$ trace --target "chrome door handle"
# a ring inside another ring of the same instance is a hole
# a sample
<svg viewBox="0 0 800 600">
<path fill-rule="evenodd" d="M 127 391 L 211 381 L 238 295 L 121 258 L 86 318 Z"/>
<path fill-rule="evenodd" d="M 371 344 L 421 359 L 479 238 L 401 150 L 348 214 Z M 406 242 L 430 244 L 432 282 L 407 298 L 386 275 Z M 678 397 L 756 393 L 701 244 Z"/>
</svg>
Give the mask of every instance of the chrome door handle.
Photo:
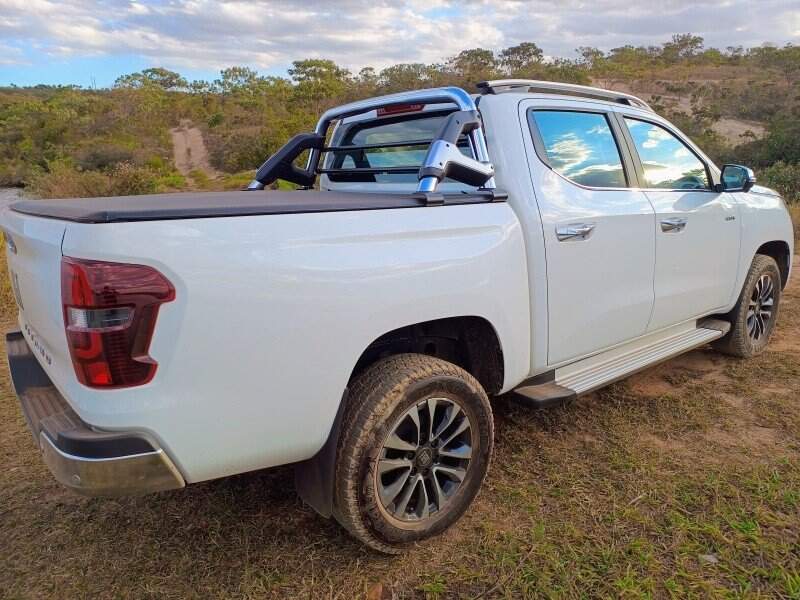
<svg viewBox="0 0 800 600">
<path fill-rule="evenodd" d="M 660 222 L 662 231 L 670 233 L 674 232 L 675 233 L 681 232 L 686 227 L 687 223 L 687 219 L 683 218 L 668 218 L 670 219 L 665 219 Z"/>
<path fill-rule="evenodd" d="M 595 223 L 574 223 L 569 225 L 559 226 L 556 229 L 556 233 L 558 241 L 575 240 L 584 240 L 592 233 L 595 227 Z"/>
</svg>

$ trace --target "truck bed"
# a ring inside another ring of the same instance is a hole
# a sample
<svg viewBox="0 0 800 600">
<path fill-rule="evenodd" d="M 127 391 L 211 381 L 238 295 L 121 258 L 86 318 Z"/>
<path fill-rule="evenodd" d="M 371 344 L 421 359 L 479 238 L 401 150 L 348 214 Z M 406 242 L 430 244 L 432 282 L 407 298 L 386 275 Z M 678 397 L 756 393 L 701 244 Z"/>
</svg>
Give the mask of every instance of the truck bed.
<svg viewBox="0 0 800 600">
<path fill-rule="evenodd" d="M 426 207 L 426 201 L 412 194 L 363 193 L 307 190 L 295 191 L 271 191 L 194 192 L 132 196 L 20 201 L 10 205 L 13 211 L 34 216 L 83 223 L 105 223 L 265 215 L 371 210 Z M 497 196 L 478 192 L 473 194 L 453 194 L 444 196 L 444 205 L 457 205 L 492 202 Z"/>
</svg>

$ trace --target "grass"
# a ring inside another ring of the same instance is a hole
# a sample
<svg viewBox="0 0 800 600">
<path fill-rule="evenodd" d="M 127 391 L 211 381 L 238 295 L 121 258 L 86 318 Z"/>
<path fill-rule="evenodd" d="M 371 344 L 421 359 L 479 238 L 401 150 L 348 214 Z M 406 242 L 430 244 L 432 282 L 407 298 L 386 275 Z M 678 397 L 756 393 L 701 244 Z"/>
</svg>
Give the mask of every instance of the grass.
<svg viewBox="0 0 800 600">
<path fill-rule="evenodd" d="M 11 598 L 67 597 L 72 598 L 450 598 L 455 597 L 800 598 L 800 280 L 795 279 L 786 295 L 779 326 L 769 351 L 754 360 L 737 362 L 704 348 L 654 368 L 561 409 L 535 412 L 504 398 L 494 400 L 498 442 L 491 472 L 475 505 L 453 530 L 397 559 L 372 554 L 302 504 L 292 489 L 292 473 L 284 467 L 191 486 L 185 490 L 136 498 L 88 499 L 73 495 L 54 483 L 35 449 L 4 373 L 0 390 L 0 596 Z M 7 288 L 0 288 L 4 323 L 11 324 Z"/>
</svg>

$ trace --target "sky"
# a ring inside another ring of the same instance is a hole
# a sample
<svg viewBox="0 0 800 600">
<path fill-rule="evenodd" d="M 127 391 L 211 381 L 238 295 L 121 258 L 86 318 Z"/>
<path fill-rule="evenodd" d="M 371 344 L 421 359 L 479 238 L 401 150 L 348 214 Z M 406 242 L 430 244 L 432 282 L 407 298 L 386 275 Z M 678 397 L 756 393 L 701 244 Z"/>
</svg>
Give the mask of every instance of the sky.
<svg viewBox="0 0 800 600">
<path fill-rule="evenodd" d="M 0 85 L 67 84 L 103 87 L 112 85 L 117 76 L 154 66 L 177 70 L 189 79 L 213 79 L 223 67 L 245 65 L 265 74 L 284 75 L 293 60 L 318 57 L 329 58 L 356 72 L 363 66 L 383 67 L 402 62 L 441 62 L 465 48 L 481 47 L 496 50 L 526 41 L 536 42 L 548 56 L 575 58 L 578 46 L 593 46 L 606 50 L 623 45 L 655 45 L 669 40 L 674 33 L 691 33 L 704 37 L 708 47 L 757 46 L 765 42 L 800 44 L 800 0 L 463 0 L 275 0 L 254 2 L 215 0 L 0 0 Z"/>
</svg>

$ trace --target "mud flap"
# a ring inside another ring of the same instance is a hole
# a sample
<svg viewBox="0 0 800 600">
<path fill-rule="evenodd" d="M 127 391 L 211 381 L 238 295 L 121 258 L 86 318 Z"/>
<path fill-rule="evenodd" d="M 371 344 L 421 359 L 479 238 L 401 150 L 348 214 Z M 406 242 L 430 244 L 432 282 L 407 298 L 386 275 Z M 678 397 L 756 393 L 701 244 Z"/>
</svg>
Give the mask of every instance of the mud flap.
<svg viewBox="0 0 800 600">
<path fill-rule="evenodd" d="M 341 427 L 341 423 L 344 413 L 349 390 L 345 388 L 334 422 L 327 439 L 320 450 L 311 458 L 295 465 L 295 487 L 301 499 L 323 517 L 329 518 L 333 515 L 336 454 Z"/>
</svg>

